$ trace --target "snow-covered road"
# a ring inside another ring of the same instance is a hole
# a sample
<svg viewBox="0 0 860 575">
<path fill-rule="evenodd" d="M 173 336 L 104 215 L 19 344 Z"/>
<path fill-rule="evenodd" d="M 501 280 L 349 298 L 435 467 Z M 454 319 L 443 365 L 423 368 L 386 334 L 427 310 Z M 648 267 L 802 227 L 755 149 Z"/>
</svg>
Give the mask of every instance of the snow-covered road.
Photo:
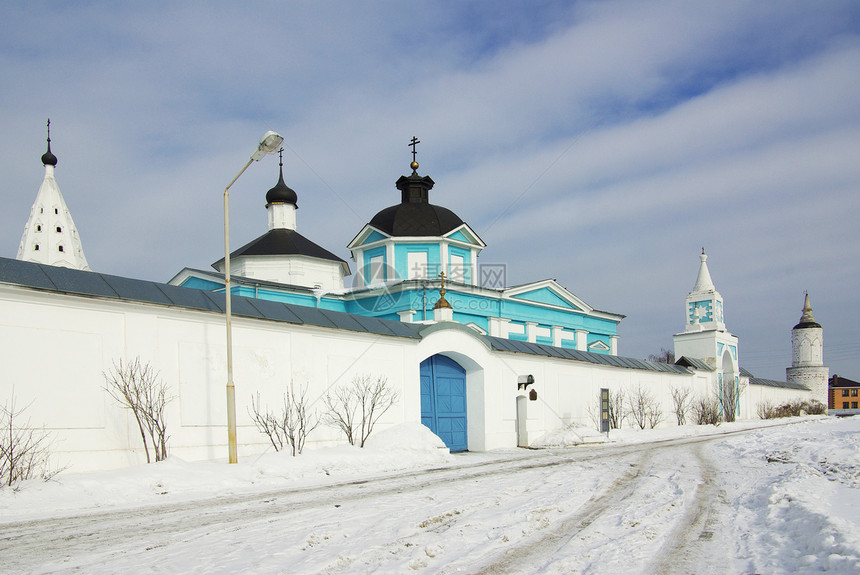
<svg viewBox="0 0 860 575">
<path fill-rule="evenodd" d="M 303 488 L 232 493 L 216 499 L 197 499 L 55 518 L 0 523 L 0 570 L 10 573 L 422 573 L 771 573 L 827 570 L 854 574 L 860 566 L 858 541 L 848 528 L 793 502 L 786 487 L 802 470 L 807 455 L 798 439 L 809 433 L 809 451 L 815 450 L 816 431 L 842 432 L 838 422 L 817 422 L 707 437 L 687 437 L 658 442 L 455 456 L 442 467 Z M 813 478 L 857 494 L 857 425 L 840 439 L 852 438 L 855 463 Z M 795 539 L 785 532 L 789 524 Z M 808 482 L 798 487 L 809 492 Z"/>
</svg>

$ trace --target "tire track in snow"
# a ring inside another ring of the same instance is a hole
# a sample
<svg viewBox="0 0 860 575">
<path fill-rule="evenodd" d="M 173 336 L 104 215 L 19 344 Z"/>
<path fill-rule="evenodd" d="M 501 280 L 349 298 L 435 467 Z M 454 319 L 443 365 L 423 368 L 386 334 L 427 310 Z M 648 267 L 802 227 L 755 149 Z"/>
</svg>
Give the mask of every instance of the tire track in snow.
<svg viewBox="0 0 860 575">
<path fill-rule="evenodd" d="M 645 573 L 691 573 L 685 567 L 701 563 L 701 553 L 705 552 L 719 518 L 717 507 L 721 494 L 716 481 L 716 471 L 702 451 L 704 444 L 723 438 L 712 436 L 669 441 L 663 444 L 640 445 L 640 457 L 627 472 L 605 489 L 595 494 L 571 516 L 537 538 L 532 538 L 502 552 L 489 565 L 477 566 L 467 571 L 487 575 L 544 572 L 568 572 L 569 567 L 556 565 L 570 559 L 583 551 L 575 540 L 588 536 L 590 528 L 601 519 L 616 520 L 634 512 L 638 505 L 643 512 L 675 516 L 659 524 L 648 533 L 632 531 L 630 537 L 665 542 L 652 569 L 645 558 L 645 565 L 636 565 Z M 693 454 L 695 465 L 685 465 L 683 475 L 670 479 L 682 492 L 694 485 L 694 495 L 680 508 L 671 499 L 657 500 L 649 482 L 658 476 L 657 465 L 653 460 L 656 455 L 672 454 L 674 461 L 683 462 L 687 453 Z M 607 545 L 623 549 L 630 541 L 607 541 Z M 599 548 L 585 546 L 585 553 L 600 552 Z"/>
<path fill-rule="evenodd" d="M 721 505 L 726 505 L 724 492 L 718 487 L 715 467 L 703 452 L 703 444 L 696 444 L 691 450 L 695 457 L 699 471 L 699 479 L 693 496 L 683 517 L 675 526 L 666 544 L 650 568 L 651 573 L 666 575 L 695 572 L 696 565 L 707 564 L 715 565 L 720 563 L 707 560 L 709 556 L 716 552 L 725 551 L 712 545 L 714 534 L 719 525 Z"/>
<path fill-rule="evenodd" d="M 527 457 L 517 457 L 465 465 L 424 470 L 336 484 L 245 495 L 236 495 L 226 498 L 153 506 L 126 511 L 103 512 L 60 518 L 0 524 L 0 565 L 17 572 L 48 563 L 59 563 L 74 557 L 90 556 L 90 560 L 129 552 L 133 553 L 170 545 L 172 541 L 189 541 L 203 537 L 215 531 L 234 528 L 238 525 L 288 513 L 331 506 L 335 502 L 342 504 L 354 501 L 378 498 L 407 491 L 415 492 L 444 483 L 471 480 L 525 470 L 567 465 L 571 463 L 601 457 L 597 452 L 583 452 L 564 457 L 554 452 L 531 452 Z M 635 450 L 636 446 L 624 446 L 613 452 L 619 454 Z M 189 519 L 189 510 L 194 510 L 193 519 Z"/>
<path fill-rule="evenodd" d="M 608 488 L 592 498 L 576 515 L 554 530 L 557 534 L 540 545 L 545 549 L 571 539 L 575 533 L 585 530 L 618 500 L 620 491 L 629 497 L 635 489 L 642 472 L 641 467 L 656 449 L 715 440 L 714 436 L 669 440 L 662 443 L 600 446 L 580 451 L 567 450 L 532 452 L 527 455 L 432 469 L 327 485 L 248 494 L 125 510 L 25 522 L 0 523 L 0 565 L 17 573 L 47 564 L 57 565 L 84 556 L 90 562 L 127 553 L 133 555 L 153 548 L 166 547 L 177 541 L 194 541 L 213 533 L 242 528 L 250 523 L 293 512 L 328 508 L 333 504 L 384 497 L 405 492 L 416 492 L 436 485 L 556 466 L 565 466 L 595 459 L 631 456 L 641 458 L 639 467 L 629 469 Z M 535 554 L 525 549 L 508 549 L 509 553 L 526 558 Z"/>
<path fill-rule="evenodd" d="M 494 562 L 475 572 L 476 575 L 495 575 L 509 573 L 517 573 L 533 571 L 536 567 L 537 558 L 551 556 L 587 528 L 610 508 L 621 504 L 634 493 L 638 481 L 642 474 L 643 465 L 649 461 L 653 450 L 649 449 L 641 451 L 634 463 L 630 463 L 630 468 L 602 491 L 594 495 L 572 516 L 554 528 L 552 532 L 542 534 L 539 540 L 529 540 L 513 548 L 507 549 Z"/>
</svg>

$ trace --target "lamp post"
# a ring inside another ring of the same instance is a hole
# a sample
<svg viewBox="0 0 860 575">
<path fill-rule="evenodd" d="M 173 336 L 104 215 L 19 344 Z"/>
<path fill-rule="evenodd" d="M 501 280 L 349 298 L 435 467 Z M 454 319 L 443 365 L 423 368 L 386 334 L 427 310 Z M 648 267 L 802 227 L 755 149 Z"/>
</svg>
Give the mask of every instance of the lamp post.
<svg viewBox="0 0 860 575">
<path fill-rule="evenodd" d="M 231 291 L 230 276 L 229 208 L 228 191 L 254 160 L 259 162 L 265 155 L 275 153 L 283 141 L 283 137 L 272 131 L 267 131 L 260 140 L 257 148 L 243 168 L 224 190 L 224 227 L 225 249 L 224 267 L 225 279 L 227 358 L 227 382 L 226 386 L 227 398 L 227 412 L 229 463 L 234 464 L 238 462 L 237 445 L 235 393 L 232 364 Z"/>
</svg>

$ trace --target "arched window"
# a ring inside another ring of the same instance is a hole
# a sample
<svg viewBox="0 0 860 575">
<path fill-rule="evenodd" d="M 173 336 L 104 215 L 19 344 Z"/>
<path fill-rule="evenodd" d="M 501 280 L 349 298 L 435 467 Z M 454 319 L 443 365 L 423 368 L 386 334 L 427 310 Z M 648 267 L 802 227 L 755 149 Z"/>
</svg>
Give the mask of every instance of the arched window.
<svg viewBox="0 0 860 575">
<path fill-rule="evenodd" d="M 57 233 L 61 233 L 62 231 L 62 227 L 60 226 L 56 226 L 56 231 Z"/>
<path fill-rule="evenodd" d="M 64 249 L 62 245 L 61 245 L 57 247 L 59 252 L 64 252 Z"/>
<path fill-rule="evenodd" d="M 39 251 L 39 246 L 40 248 L 39 244 L 35 244 L 34 247 L 34 251 Z"/>
<path fill-rule="evenodd" d="M 804 363 L 808 363 L 812 361 L 812 349 L 810 341 L 805 337 L 801 342 L 799 352 L 799 358 L 800 362 Z"/>
</svg>

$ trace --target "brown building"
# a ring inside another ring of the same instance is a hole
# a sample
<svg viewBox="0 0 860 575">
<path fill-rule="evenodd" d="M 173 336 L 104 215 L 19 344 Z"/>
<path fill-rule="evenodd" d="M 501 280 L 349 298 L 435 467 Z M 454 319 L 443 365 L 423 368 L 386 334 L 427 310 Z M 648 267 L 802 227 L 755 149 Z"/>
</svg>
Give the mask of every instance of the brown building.
<svg viewBox="0 0 860 575">
<path fill-rule="evenodd" d="M 860 401 L 860 382 L 853 381 L 837 375 L 833 375 L 829 380 L 829 395 L 828 408 L 839 410 L 859 410 L 858 403 Z"/>
</svg>

